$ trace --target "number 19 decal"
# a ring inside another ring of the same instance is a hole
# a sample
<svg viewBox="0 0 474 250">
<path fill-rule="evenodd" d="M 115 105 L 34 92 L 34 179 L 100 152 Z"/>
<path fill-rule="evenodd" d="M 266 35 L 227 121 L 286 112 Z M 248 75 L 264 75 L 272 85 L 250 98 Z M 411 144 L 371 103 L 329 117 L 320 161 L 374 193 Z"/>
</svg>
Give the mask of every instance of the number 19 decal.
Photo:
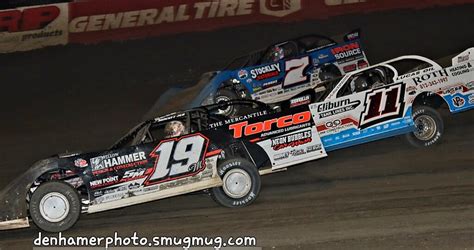
<svg viewBox="0 0 474 250">
<path fill-rule="evenodd" d="M 204 156 L 209 142 L 207 138 L 200 134 L 195 134 L 184 137 L 174 138 L 169 140 L 163 141 L 151 152 L 150 156 L 156 158 L 153 174 L 146 180 L 146 185 L 152 185 L 154 184 L 185 177 L 197 174 L 205 168 Z"/>
<path fill-rule="evenodd" d="M 404 110 L 404 84 L 399 84 L 384 88 L 376 89 L 367 93 L 366 98 L 365 109 L 361 116 L 360 123 L 360 128 L 363 129 L 368 127 L 388 120 L 402 117 Z"/>
</svg>

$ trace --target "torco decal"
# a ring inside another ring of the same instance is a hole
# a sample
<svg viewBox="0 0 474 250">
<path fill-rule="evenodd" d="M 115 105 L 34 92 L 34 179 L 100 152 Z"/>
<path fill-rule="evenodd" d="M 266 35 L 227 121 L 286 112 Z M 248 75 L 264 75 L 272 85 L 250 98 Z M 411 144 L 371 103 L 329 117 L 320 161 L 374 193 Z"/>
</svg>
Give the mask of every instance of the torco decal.
<svg viewBox="0 0 474 250">
<path fill-rule="evenodd" d="M 243 136 L 248 136 L 262 133 L 263 132 L 271 131 L 274 125 L 278 128 L 283 128 L 307 122 L 311 120 L 311 112 L 307 111 L 299 113 L 293 115 L 289 115 L 278 118 L 276 118 L 262 122 L 252 123 L 254 124 L 248 124 L 248 121 L 246 121 L 230 125 L 228 129 L 233 130 L 233 134 L 234 138 L 240 138 Z"/>
</svg>

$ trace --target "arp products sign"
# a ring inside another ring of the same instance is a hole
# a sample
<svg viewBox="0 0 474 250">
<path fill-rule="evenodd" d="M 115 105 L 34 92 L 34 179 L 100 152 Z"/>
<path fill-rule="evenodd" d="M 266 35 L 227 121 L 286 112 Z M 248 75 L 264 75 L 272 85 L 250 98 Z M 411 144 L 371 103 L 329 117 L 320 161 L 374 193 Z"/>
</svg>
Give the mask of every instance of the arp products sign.
<svg viewBox="0 0 474 250">
<path fill-rule="evenodd" d="M 16 51 L 21 51 L 34 49 L 52 45 L 67 44 L 68 40 L 67 30 L 68 18 L 68 4 L 56 4 L 54 5 L 46 5 L 20 8 L 0 11 L 0 53 L 6 53 Z"/>
</svg>

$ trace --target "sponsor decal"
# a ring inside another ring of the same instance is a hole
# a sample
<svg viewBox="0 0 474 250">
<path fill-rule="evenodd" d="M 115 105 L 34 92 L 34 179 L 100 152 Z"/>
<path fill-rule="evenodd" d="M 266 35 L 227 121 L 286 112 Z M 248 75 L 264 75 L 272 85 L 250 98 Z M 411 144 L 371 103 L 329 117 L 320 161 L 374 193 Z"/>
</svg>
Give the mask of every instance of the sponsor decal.
<svg viewBox="0 0 474 250">
<path fill-rule="evenodd" d="M 436 79 L 422 83 L 418 86 L 422 89 L 423 89 L 438 85 L 439 84 L 447 83 L 448 81 L 448 77 L 444 77 L 442 78 Z"/>
<path fill-rule="evenodd" d="M 408 86 L 406 90 L 406 92 L 410 95 L 415 95 L 417 91 L 417 88 L 414 86 Z"/>
<path fill-rule="evenodd" d="M 467 83 L 466 86 L 469 90 L 473 90 L 474 88 L 474 81 Z"/>
<path fill-rule="evenodd" d="M 244 115 L 237 117 L 236 117 L 222 121 L 210 124 L 209 127 L 211 128 L 215 128 L 230 124 L 237 122 L 243 121 L 258 117 L 265 115 L 269 114 L 268 113 L 265 109 L 264 111 L 261 111 Z"/>
<path fill-rule="evenodd" d="M 413 78 L 413 81 L 417 86 L 422 83 L 428 81 L 433 80 L 433 78 L 435 78 L 448 77 L 449 75 L 446 69 L 441 69 L 443 70 L 439 70 L 427 73 Z M 407 75 L 402 78 L 401 77 L 398 79 L 402 79 L 410 76 L 411 75 Z M 437 81 L 432 81 L 432 83 L 436 83 L 434 85 L 439 84 L 435 82 Z M 417 74 L 419 72 L 416 72 L 413 74 Z"/>
<path fill-rule="evenodd" d="M 314 145 L 308 146 L 306 152 L 308 153 L 321 150 L 322 149 L 322 145 L 321 144 L 318 144 Z"/>
<path fill-rule="evenodd" d="M 246 70 L 241 70 L 238 72 L 238 76 L 240 80 L 241 79 L 242 80 L 247 78 L 248 76 L 248 71 Z"/>
<path fill-rule="evenodd" d="M 256 68 L 251 70 L 250 73 L 252 78 L 258 80 L 263 80 L 275 77 L 279 75 L 281 71 L 279 63 L 274 63 L 276 64 L 273 64 Z"/>
<path fill-rule="evenodd" d="M 471 94 L 469 97 L 469 104 L 474 104 L 474 94 Z"/>
<path fill-rule="evenodd" d="M 289 152 L 285 152 L 283 153 L 275 154 L 274 157 L 274 161 L 278 161 L 283 160 L 289 158 L 290 154 Z"/>
<path fill-rule="evenodd" d="M 303 105 L 308 104 L 310 103 L 311 97 L 310 95 L 306 95 L 304 96 L 303 96 L 291 99 L 290 102 L 290 108 L 291 108 Z"/>
<path fill-rule="evenodd" d="M 325 54 L 320 54 L 319 56 L 318 54 L 318 59 L 321 60 L 326 59 L 324 58 L 328 58 L 329 55 Z"/>
<path fill-rule="evenodd" d="M 29 50 L 51 45 L 67 44 L 68 40 L 67 34 L 68 8 L 67 4 L 57 4 L 53 5 L 48 5 L 25 7 L 9 10 L 0 11 L 0 52 L 8 52 Z"/>
<path fill-rule="evenodd" d="M 277 151 L 288 147 L 296 147 L 305 144 L 310 143 L 312 140 L 312 136 L 311 129 L 307 131 L 301 132 L 293 134 L 287 135 L 273 139 L 271 141 L 273 150 Z"/>
<path fill-rule="evenodd" d="M 456 93 L 460 92 L 464 90 L 464 87 L 462 85 L 458 85 L 453 87 L 452 87 L 444 89 L 444 90 L 438 92 L 438 94 L 445 95 L 452 95 Z"/>
<path fill-rule="evenodd" d="M 74 163 L 75 166 L 81 168 L 83 168 L 88 166 L 88 162 L 85 160 L 81 158 L 79 158 L 75 160 Z"/>
<path fill-rule="evenodd" d="M 102 174 L 114 170 L 124 169 L 146 164 L 148 162 L 146 156 L 144 152 L 138 152 L 125 155 L 120 155 L 116 153 L 97 157 L 90 159 L 93 173 L 95 175 Z"/>
<path fill-rule="evenodd" d="M 335 115 L 353 110 L 360 105 L 361 102 L 357 100 L 353 101 L 349 99 L 341 99 L 343 100 L 334 101 L 321 104 L 318 105 L 317 109 L 320 118 L 323 118 Z"/>
<path fill-rule="evenodd" d="M 246 121 L 233 124 L 229 126 L 229 130 L 233 131 L 234 138 L 240 138 L 243 136 L 247 136 L 259 134 L 270 131 L 275 127 L 279 129 L 308 122 L 311 120 L 311 112 L 305 111 L 306 112 L 301 112 L 293 115 L 289 115 L 277 118 L 275 118 L 261 122 L 257 122 L 252 124 L 250 124 Z"/>
<path fill-rule="evenodd" d="M 277 80 L 271 80 L 273 81 L 266 82 L 262 84 L 262 86 L 264 89 L 273 87 L 280 84 L 281 83 Z"/>
<path fill-rule="evenodd" d="M 458 63 L 462 63 L 468 61 L 469 59 L 469 54 L 463 56 L 459 56 L 458 59 Z"/>
<path fill-rule="evenodd" d="M 343 59 L 359 55 L 363 54 L 362 53 L 360 46 L 357 42 L 355 42 L 353 43 L 347 44 L 342 46 L 331 49 L 332 54 L 334 55 L 337 60 Z"/>
<path fill-rule="evenodd" d="M 298 11 L 301 10 L 301 0 L 260 0 L 260 12 L 263 14 L 278 17 L 283 17 L 289 15 Z"/>
<path fill-rule="evenodd" d="M 453 104 L 455 107 L 460 108 L 464 106 L 465 105 L 465 101 L 464 98 L 457 96 L 452 99 L 453 103 Z"/>
<path fill-rule="evenodd" d="M 450 69 L 452 76 L 458 76 L 463 74 L 468 73 L 470 72 L 470 68 L 472 67 L 470 63 L 467 63 L 469 64 L 457 66 L 453 68 Z"/>
<path fill-rule="evenodd" d="M 98 188 L 111 185 L 116 183 L 119 181 L 119 177 L 117 176 L 112 176 L 110 177 L 109 177 L 101 179 L 91 181 L 90 184 L 91 188 L 95 189 Z"/>
<path fill-rule="evenodd" d="M 361 69 L 366 68 L 370 65 L 369 64 L 367 61 L 363 60 L 359 60 L 357 63 L 358 68 Z"/>
<path fill-rule="evenodd" d="M 326 122 L 327 123 L 320 124 L 317 126 L 317 130 L 321 136 L 323 136 L 327 134 L 332 134 L 337 133 L 348 128 L 354 127 L 358 127 L 358 122 L 354 119 L 351 117 L 345 117 L 347 118 L 338 119 Z"/>
<path fill-rule="evenodd" d="M 346 73 L 351 72 L 357 69 L 357 65 L 355 64 L 349 64 L 351 65 L 347 65 L 343 67 L 343 71 Z"/>
</svg>

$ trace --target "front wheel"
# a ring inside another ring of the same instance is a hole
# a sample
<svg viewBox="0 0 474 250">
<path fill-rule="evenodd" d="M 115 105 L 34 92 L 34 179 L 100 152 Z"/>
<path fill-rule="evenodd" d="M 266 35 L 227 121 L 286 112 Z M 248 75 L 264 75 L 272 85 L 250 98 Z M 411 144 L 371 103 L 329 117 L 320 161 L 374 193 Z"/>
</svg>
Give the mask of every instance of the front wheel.
<svg viewBox="0 0 474 250">
<path fill-rule="evenodd" d="M 444 131 L 444 127 L 443 120 L 440 114 L 434 109 L 430 107 L 426 106 L 420 106 L 413 109 L 413 118 L 415 125 L 415 131 L 406 135 L 406 137 L 410 144 L 414 145 L 416 147 L 427 147 L 439 143 L 442 137 Z"/>
<path fill-rule="evenodd" d="M 261 186 L 260 176 L 255 166 L 251 163 L 244 159 L 231 159 L 219 164 L 218 173 L 223 181 L 223 186 L 212 188 L 210 191 L 211 197 L 219 204 L 231 208 L 248 206 L 255 201 L 259 194 Z"/>
<path fill-rule="evenodd" d="M 75 189 L 67 183 L 61 182 L 46 182 L 38 187 L 31 196 L 29 207 L 30 215 L 34 223 L 41 229 L 48 232 L 59 232 L 64 231 L 72 227 L 78 221 L 81 211 L 81 201 L 79 195 Z"/>
</svg>

